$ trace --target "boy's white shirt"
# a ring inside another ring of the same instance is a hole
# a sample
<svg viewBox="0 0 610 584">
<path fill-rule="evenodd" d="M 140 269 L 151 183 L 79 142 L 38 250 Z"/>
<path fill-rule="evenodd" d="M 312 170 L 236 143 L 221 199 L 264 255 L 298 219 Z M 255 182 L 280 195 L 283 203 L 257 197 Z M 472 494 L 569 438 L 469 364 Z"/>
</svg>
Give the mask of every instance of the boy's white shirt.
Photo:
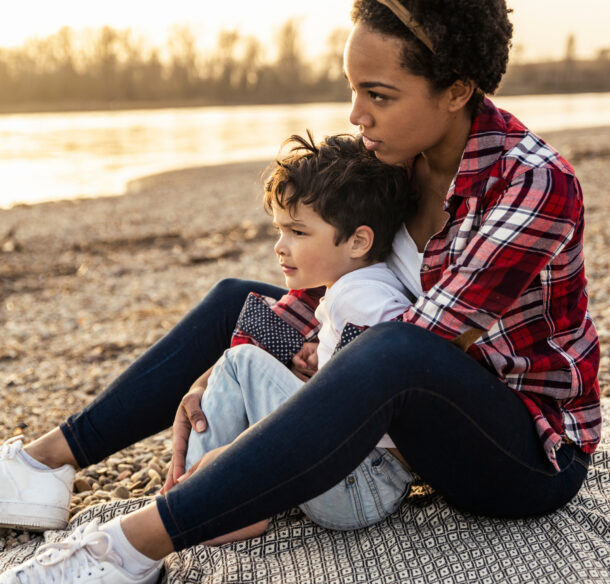
<svg viewBox="0 0 610 584">
<path fill-rule="evenodd" d="M 403 313 L 412 304 L 405 293 L 405 287 L 401 280 L 384 261 L 351 272 L 338 279 L 326 292 L 315 312 L 316 319 L 322 324 L 318 335 L 319 341 L 317 352 L 319 369 L 325 365 L 332 355 L 341 337 L 341 332 L 347 323 L 363 326 L 370 326 L 393 319 Z M 406 264 L 418 270 L 421 260 L 418 256 L 414 242 L 407 251 L 408 257 L 403 258 Z M 395 448 L 394 443 L 386 433 L 376 446 L 382 448 Z M 421 295 L 421 285 L 408 287 L 414 294 L 417 290 Z"/>
</svg>

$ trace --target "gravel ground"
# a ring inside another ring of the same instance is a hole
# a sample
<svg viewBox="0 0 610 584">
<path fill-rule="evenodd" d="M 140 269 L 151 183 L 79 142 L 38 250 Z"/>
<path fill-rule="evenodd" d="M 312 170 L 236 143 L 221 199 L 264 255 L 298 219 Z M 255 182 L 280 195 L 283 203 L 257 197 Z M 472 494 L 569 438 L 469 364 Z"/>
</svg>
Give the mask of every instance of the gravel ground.
<svg viewBox="0 0 610 584">
<path fill-rule="evenodd" d="M 171 328 L 220 278 L 234 276 L 284 284 L 272 250 L 274 233 L 260 205 L 261 177 L 265 162 L 180 170 L 131 182 L 123 196 L 41 204 L 0 211 L 0 319 L 3 333 L 0 348 L 0 437 L 23 434 L 32 439 L 55 426 L 92 399 L 135 358 Z M 600 378 L 606 411 L 610 396 L 610 281 L 609 258 L 610 235 L 604 214 L 610 211 L 607 186 L 610 181 L 610 127 L 552 133 L 543 136 L 574 164 L 585 194 L 587 224 L 585 238 L 590 306 L 602 343 Z M 171 455 L 168 430 L 77 473 L 72 515 L 88 505 L 105 500 L 158 493 Z M 28 540 L 30 534 L 0 529 L 0 549 Z"/>
</svg>

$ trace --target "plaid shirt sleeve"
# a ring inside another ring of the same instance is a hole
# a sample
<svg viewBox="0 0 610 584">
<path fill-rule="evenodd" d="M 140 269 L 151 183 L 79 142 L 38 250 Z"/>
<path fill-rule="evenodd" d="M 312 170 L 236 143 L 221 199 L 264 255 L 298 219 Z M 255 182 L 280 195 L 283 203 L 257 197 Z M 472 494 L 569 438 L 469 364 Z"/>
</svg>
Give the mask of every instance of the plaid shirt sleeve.
<svg viewBox="0 0 610 584">
<path fill-rule="evenodd" d="M 470 239 L 453 262 L 444 269 L 440 278 L 403 316 L 403 320 L 426 328 L 445 338 L 452 340 L 473 329 L 489 330 L 509 309 L 541 271 L 569 242 L 582 211 L 582 200 L 578 184 L 572 177 L 551 168 L 533 168 L 523 173 L 507 185 L 503 179 L 498 179 L 493 188 L 486 193 L 483 202 L 493 201 L 482 213 L 482 222 L 475 236 Z M 459 231 L 451 249 L 454 254 L 461 244 Z"/>
</svg>

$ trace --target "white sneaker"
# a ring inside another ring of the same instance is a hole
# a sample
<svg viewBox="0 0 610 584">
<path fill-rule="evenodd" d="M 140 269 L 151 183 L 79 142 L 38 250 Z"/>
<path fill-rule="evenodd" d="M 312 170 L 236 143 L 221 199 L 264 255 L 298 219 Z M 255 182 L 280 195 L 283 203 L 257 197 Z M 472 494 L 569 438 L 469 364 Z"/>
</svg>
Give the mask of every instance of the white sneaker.
<svg viewBox="0 0 610 584">
<path fill-rule="evenodd" d="M 22 455 L 22 442 L 17 436 L 10 439 L 0 446 L 0 526 L 34 530 L 61 529 L 67 525 L 75 469 L 70 465 L 65 465 L 59 468 L 45 470 L 34 468 Z"/>
<path fill-rule="evenodd" d="M 122 569 L 120 557 L 112 551 L 112 540 L 110 536 L 99 529 L 98 521 L 95 520 L 76 529 L 69 538 L 57 543 L 49 543 L 40 547 L 33 558 L 20 565 L 0 575 L 0 584 L 88 584 L 155 584 L 159 577 L 160 567 L 155 567 L 138 577 L 132 575 Z"/>
</svg>

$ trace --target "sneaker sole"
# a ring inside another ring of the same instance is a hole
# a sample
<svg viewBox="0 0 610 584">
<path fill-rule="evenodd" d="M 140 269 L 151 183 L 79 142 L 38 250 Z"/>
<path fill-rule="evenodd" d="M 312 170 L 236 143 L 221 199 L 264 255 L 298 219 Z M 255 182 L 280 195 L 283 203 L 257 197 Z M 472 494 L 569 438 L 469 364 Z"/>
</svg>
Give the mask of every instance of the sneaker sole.
<svg viewBox="0 0 610 584">
<path fill-rule="evenodd" d="M 40 505 L 21 503 L 10 501 L 0 501 L 0 527 L 4 527 L 20 529 L 27 529 L 35 531 L 43 531 L 49 529 L 63 529 L 67 524 L 68 512 L 64 509 Z"/>
</svg>

